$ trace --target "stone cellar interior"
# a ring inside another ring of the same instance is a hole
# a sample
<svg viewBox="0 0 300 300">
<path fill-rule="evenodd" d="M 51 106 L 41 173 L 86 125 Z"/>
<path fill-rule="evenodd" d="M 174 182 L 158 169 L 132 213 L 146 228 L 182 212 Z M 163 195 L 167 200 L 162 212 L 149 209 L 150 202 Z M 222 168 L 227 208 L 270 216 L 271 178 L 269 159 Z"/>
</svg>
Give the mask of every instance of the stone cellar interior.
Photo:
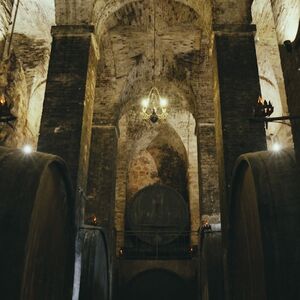
<svg viewBox="0 0 300 300">
<path fill-rule="evenodd" d="M 7 300 L 295 300 L 300 299 L 300 36 L 300 0 L 0 0 L 0 299 Z"/>
</svg>

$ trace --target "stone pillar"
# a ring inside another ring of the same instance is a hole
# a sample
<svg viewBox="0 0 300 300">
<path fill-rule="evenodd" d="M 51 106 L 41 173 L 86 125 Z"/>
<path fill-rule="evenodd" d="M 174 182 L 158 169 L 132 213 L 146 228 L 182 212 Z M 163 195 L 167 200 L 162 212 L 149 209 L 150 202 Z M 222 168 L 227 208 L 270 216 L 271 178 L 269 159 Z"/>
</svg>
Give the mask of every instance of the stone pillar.
<svg viewBox="0 0 300 300">
<path fill-rule="evenodd" d="M 119 132 L 117 127 L 113 125 L 93 125 L 92 132 L 92 140 L 90 157 L 88 181 L 88 201 L 86 207 L 86 216 L 93 215 L 97 216 L 97 221 L 102 226 L 107 228 L 111 231 L 114 227 L 115 199 L 116 174 L 117 160 L 117 153 Z"/>
<path fill-rule="evenodd" d="M 211 37 L 202 37 L 202 48 L 200 56 L 204 58 L 200 68 L 199 89 L 199 99 L 197 120 L 196 127 L 196 132 L 198 144 L 198 161 L 200 196 L 200 215 L 202 221 L 207 221 L 210 223 L 216 223 L 220 222 L 220 204 L 218 162 L 217 160 L 216 145 L 215 116 L 214 97 L 213 75 L 212 52 Z"/>
<path fill-rule="evenodd" d="M 221 207 L 222 231 L 222 240 L 224 252 L 223 261 L 225 277 L 225 299 L 230 299 L 229 292 L 227 255 L 228 229 L 229 196 L 232 173 L 236 159 L 243 153 L 257 151 L 266 149 L 266 140 L 264 127 L 264 123 L 252 123 L 248 121 L 252 114 L 252 108 L 255 105 L 260 94 L 260 86 L 254 38 L 255 26 L 249 25 L 231 25 L 215 25 L 215 56 L 216 58 L 214 76 L 215 87 L 219 86 L 219 92 L 214 95 L 215 107 L 218 109 L 216 117 L 216 127 L 217 145 L 220 179 Z"/>
<path fill-rule="evenodd" d="M 225 194 L 228 194 L 230 186 L 232 173 L 236 159 L 243 153 L 264 150 L 266 149 L 266 143 L 265 132 L 263 123 L 255 123 L 249 122 L 252 112 L 253 105 L 255 105 L 260 94 L 260 86 L 254 40 L 255 25 L 215 25 L 216 46 L 220 98 L 221 119 L 219 131 L 223 131 L 218 135 L 223 137 L 223 151 L 221 151 L 224 158 L 225 187 Z M 224 199 L 223 207 L 222 222 L 223 226 L 227 224 L 228 206 L 228 200 Z"/>
<path fill-rule="evenodd" d="M 288 106 L 290 115 L 293 116 L 300 116 L 300 103 L 299 99 L 300 91 L 300 48 L 297 44 L 297 42 L 299 46 L 300 36 L 300 25 L 299 28 L 298 33 L 294 42 L 290 45 L 290 49 L 283 45 L 279 46 L 281 61 L 285 85 Z M 300 170 L 300 120 L 292 120 L 291 122 L 293 138 L 297 163 Z"/>
<path fill-rule="evenodd" d="M 66 161 L 70 171 L 74 187 L 81 187 L 85 192 L 88 168 L 93 110 L 94 99 L 95 95 L 96 72 L 97 62 L 99 58 L 99 52 L 93 34 L 93 27 L 85 25 L 71 26 L 56 26 L 52 28 L 53 41 L 48 74 L 38 147 L 39 151 L 52 153 L 60 156 Z"/>
<path fill-rule="evenodd" d="M 215 127 L 214 123 L 206 122 L 203 120 L 197 122 L 198 153 L 199 170 L 200 184 L 200 212 L 202 221 L 207 221 L 210 223 L 216 223 L 220 222 L 220 200 L 219 195 L 218 172 L 218 166 L 216 154 L 216 146 Z"/>
</svg>

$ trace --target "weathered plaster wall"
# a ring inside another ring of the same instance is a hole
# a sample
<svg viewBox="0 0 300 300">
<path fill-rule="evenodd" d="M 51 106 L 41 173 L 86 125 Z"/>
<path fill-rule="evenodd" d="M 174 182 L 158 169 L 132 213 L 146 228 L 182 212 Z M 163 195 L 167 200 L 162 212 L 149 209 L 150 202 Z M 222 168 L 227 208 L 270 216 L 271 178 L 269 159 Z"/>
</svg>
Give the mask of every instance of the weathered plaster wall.
<svg viewBox="0 0 300 300">
<path fill-rule="evenodd" d="M 16 72 L 16 74 L 8 74 L 7 76 L 11 78 L 15 77 L 19 79 L 12 86 L 5 88 L 10 90 L 10 100 L 15 107 L 13 110 L 18 119 L 15 123 L 15 130 L 13 131 L 4 126 L 1 130 L 2 134 L 9 136 L 6 140 L 2 140 L 2 144 L 16 147 L 20 147 L 27 143 L 36 146 L 39 130 L 47 74 L 51 40 L 50 28 L 54 23 L 54 2 L 50 0 L 37 1 L 34 0 L 30 1 L 20 2 L 13 34 L 10 38 L 12 26 L 8 27 L 8 35 L 6 39 L 6 43 L 12 41 L 10 52 L 11 60 L 17 61 L 18 69 L 9 69 L 9 72 Z M 10 1 L 4 1 L 1 7 L 5 7 L 1 32 L 4 34 L 8 24 L 6 19 L 9 15 L 8 10 L 11 9 Z M 14 12 L 16 11 L 16 3 L 15 1 Z"/>
<path fill-rule="evenodd" d="M 255 38 L 255 42 L 258 66 L 261 90 L 262 96 L 273 104 L 274 108 L 274 112 L 272 116 L 279 116 L 288 115 L 289 111 L 288 111 L 284 81 L 280 59 L 277 36 L 272 8 L 270 0 L 263 0 L 261 1 L 255 0 L 252 7 L 253 23 L 256 24 L 257 30 Z M 277 123 L 270 123 L 267 132 L 266 130 L 268 146 L 271 149 L 274 142 L 279 142 L 284 147 L 292 147 L 293 145 L 291 130 L 289 126 Z"/>
</svg>

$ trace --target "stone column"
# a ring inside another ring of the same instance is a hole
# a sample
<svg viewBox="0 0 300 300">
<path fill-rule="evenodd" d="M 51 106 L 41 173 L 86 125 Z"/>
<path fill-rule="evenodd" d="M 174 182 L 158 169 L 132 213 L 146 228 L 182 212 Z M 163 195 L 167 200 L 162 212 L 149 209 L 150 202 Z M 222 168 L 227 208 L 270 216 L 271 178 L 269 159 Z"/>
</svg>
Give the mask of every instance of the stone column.
<svg viewBox="0 0 300 300">
<path fill-rule="evenodd" d="M 94 38 L 92 26 L 85 25 L 67 26 L 56 26 L 52 28 L 53 41 L 48 74 L 38 147 L 38 150 L 55 154 L 60 156 L 66 161 L 70 171 L 74 187 L 81 187 L 85 192 L 89 158 L 92 120 L 95 92 L 96 72 L 97 62 L 99 58 L 99 52 Z"/>
<path fill-rule="evenodd" d="M 107 228 L 111 231 L 114 227 L 115 199 L 116 174 L 117 160 L 117 153 L 119 132 L 117 127 L 113 125 L 93 125 L 92 132 L 92 140 L 90 158 L 88 181 L 88 201 L 86 207 L 86 216 L 93 215 L 97 216 L 97 221 L 102 226 Z"/>
<path fill-rule="evenodd" d="M 227 255 L 228 227 L 229 196 L 232 173 L 236 159 L 243 153 L 257 151 L 266 149 L 266 140 L 264 127 L 264 123 L 252 123 L 248 121 L 252 114 L 252 108 L 255 105 L 260 94 L 260 86 L 254 38 L 255 26 L 243 24 L 245 25 L 227 24 L 229 25 L 215 25 L 215 58 L 216 56 L 214 80 L 216 88 L 219 87 L 218 91 L 215 95 L 215 105 L 217 109 L 216 124 L 217 147 L 220 178 L 221 208 L 222 224 L 223 261 L 225 278 L 225 299 L 230 299 L 229 292 Z"/>
<path fill-rule="evenodd" d="M 290 48 L 283 45 L 279 46 L 282 67 L 284 79 L 287 98 L 287 102 L 289 110 L 290 116 L 300 116 L 300 103 L 299 99 L 300 91 L 300 47 L 296 45 L 300 40 L 300 25 L 299 28 L 298 33 L 294 42 L 290 44 Z M 300 120 L 292 120 L 291 122 L 293 138 L 297 163 L 300 170 Z"/>
<path fill-rule="evenodd" d="M 213 70 L 211 37 L 202 37 L 202 48 L 201 57 L 203 57 L 203 61 L 200 67 L 199 90 L 200 95 L 199 96 L 198 113 L 197 117 L 196 130 L 198 145 L 198 161 L 200 196 L 200 213 L 202 221 L 207 221 L 210 223 L 216 223 L 220 222 L 220 204 L 219 181 L 218 165 L 216 147 L 215 113 L 214 100 Z"/>
<path fill-rule="evenodd" d="M 233 168 L 236 160 L 242 153 L 264 150 L 266 149 L 266 143 L 265 132 L 263 123 L 255 123 L 249 122 L 252 112 L 253 105 L 255 105 L 260 94 L 260 88 L 254 37 L 255 26 L 251 25 L 215 25 L 217 63 L 220 98 L 220 126 L 218 135 L 223 137 L 223 148 L 220 152 L 224 159 L 225 187 L 225 195 L 229 192 Z M 222 222 L 223 226 L 227 224 L 228 206 L 228 200 L 224 199 L 223 206 Z"/>
</svg>

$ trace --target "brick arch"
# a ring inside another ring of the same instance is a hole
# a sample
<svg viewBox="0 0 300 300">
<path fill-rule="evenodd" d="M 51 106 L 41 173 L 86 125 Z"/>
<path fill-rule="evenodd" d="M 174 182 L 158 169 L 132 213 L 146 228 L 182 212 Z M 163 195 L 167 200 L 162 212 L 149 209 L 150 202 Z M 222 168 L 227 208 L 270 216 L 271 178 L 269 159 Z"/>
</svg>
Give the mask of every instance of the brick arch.
<svg viewBox="0 0 300 300">
<path fill-rule="evenodd" d="M 126 5 L 140 0 L 110 0 L 106 1 L 102 0 L 79 0 L 75 1 L 69 0 L 55 0 L 56 14 L 56 24 L 61 25 L 68 24 L 66 25 L 85 24 L 94 24 L 96 28 L 97 33 L 101 32 L 103 26 L 108 17 Z M 204 0 L 172 0 L 185 5 L 191 8 L 201 17 L 205 15 L 207 9 L 210 10 L 210 1 Z"/>
<path fill-rule="evenodd" d="M 144 187 L 153 184 L 158 183 L 170 186 L 180 193 L 187 202 L 188 198 L 188 194 L 187 190 L 188 186 L 187 177 L 188 159 L 187 154 L 187 150 L 178 131 L 178 128 L 173 128 L 170 124 L 166 123 L 161 125 L 157 131 L 152 131 L 147 135 L 146 133 L 146 140 L 143 136 L 135 142 L 135 149 L 129 163 L 128 174 L 127 201 L 137 192 Z M 174 168 L 171 173 L 170 168 Z"/>
<path fill-rule="evenodd" d="M 120 133 L 119 142 L 116 190 L 116 214 L 115 225 L 118 231 L 124 230 L 124 222 L 125 202 L 127 190 L 126 182 L 127 176 L 127 171 L 130 163 L 135 156 L 142 150 L 147 148 L 159 133 L 159 124 L 153 125 L 149 122 L 141 120 L 138 122 L 129 112 L 123 115 L 119 122 Z M 196 136 L 194 135 L 196 123 L 191 113 L 185 110 L 181 110 L 176 114 L 172 114 L 168 117 L 166 126 L 170 128 L 178 138 L 181 147 L 178 149 L 181 155 L 185 156 L 184 161 L 186 161 L 187 170 L 189 202 L 191 214 L 191 229 L 195 231 L 199 229 L 200 223 L 199 210 L 199 194 L 198 171 L 197 140 Z M 122 246 L 123 241 L 121 237 L 117 245 Z M 155 161 L 149 161 L 150 165 L 155 166 Z M 170 134 L 166 136 L 169 138 Z"/>
</svg>

